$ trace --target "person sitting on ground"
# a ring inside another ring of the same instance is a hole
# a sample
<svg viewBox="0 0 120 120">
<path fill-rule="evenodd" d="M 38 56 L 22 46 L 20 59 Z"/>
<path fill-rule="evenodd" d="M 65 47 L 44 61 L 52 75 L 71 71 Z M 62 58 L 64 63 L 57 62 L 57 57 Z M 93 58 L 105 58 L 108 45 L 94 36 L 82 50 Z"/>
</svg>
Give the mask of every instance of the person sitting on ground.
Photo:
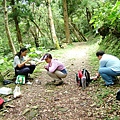
<svg viewBox="0 0 120 120">
<path fill-rule="evenodd" d="M 116 76 L 119 76 L 120 74 L 120 60 L 115 56 L 109 54 L 105 54 L 105 52 L 103 51 L 100 51 L 96 52 L 96 54 L 97 58 L 98 56 L 99 62 L 99 69 L 97 74 L 96 79 L 100 77 L 98 76 L 101 76 L 105 82 L 104 86 L 109 86 L 114 85 L 115 79 L 116 81 Z"/>
<path fill-rule="evenodd" d="M 49 63 L 44 67 L 47 71 L 47 74 L 52 78 L 54 79 L 53 83 L 54 81 L 54 85 L 59 85 L 63 83 L 62 78 L 65 78 L 67 76 L 67 72 L 65 66 L 64 67 L 63 63 L 56 59 L 53 59 L 51 54 L 47 53 L 42 57 L 41 61 L 42 60 L 45 60 L 47 62 L 45 63 Z"/>
<path fill-rule="evenodd" d="M 25 79 L 26 81 L 24 82 L 28 82 L 27 78 L 28 80 L 28 75 L 29 73 L 32 74 L 36 66 L 36 65 L 31 64 L 29 63 L 31 59 L 29 57 L 26 61 L 25 58 L 23 57 L 25 57 L 28 51 L 27 52 L 27 48 L 21 48 L 19 52 L 15 55 L 14 60 L 14 66 L 15 72 L 15 76 L 20 75 L 25 75 Z"/>
</svg>

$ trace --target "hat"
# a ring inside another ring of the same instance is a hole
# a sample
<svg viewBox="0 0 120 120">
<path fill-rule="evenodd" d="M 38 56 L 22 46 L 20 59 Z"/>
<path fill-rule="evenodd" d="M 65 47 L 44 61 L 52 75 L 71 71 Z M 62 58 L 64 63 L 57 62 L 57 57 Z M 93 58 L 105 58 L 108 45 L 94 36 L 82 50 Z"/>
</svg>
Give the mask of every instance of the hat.
<svg viewBox="0 0 120 120">
<path fill-rule="evenodd" d="M 48 57 L 48 53 L 47 53 L 42 57 L 41 61 L 47 59 Z"/>
</svg>

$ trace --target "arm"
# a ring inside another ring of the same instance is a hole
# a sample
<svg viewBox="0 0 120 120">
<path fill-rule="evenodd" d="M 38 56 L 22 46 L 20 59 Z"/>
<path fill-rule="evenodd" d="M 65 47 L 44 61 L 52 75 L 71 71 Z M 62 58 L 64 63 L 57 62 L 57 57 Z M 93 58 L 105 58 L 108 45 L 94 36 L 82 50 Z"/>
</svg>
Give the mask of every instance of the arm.
<svg viewBox="0 0 120 120">
<path fill-rule="evenodd" d="M 51 66 L 49 68 L 49 72 L 53 73 L 58 67 L 59 66 L 57 62 L 56 61 L 52 61 Z"/>
<path fill-rule="evenodd" d="M 20 68 L 24 66 L 29 60 L 30 62 L 30 58 L 29 58 L 21 63 L 21 62 L 18 56 L 15 56 L 14 61 L 14 67 L 18 67 L 17 66 Z"/>
<path fill-rule="evenodd" d="M 20 68 L 26 65 L 26 66 L 30 66 L 32 64 L 28 63 L 31 59 L 29 58 L 23 62 L 19 64 L 18 65 L 19 69 Z"/>
<path fill-rule="evenodd" d="M 52 73 L 57 69 L 58 65 L 57 61 L 53 60 L 48 64 L 48 65 L 44 67 L 46 70 Z"/>
<path fill-rule="evenodd" d="M 100 76 L 99 72 L 98 74 L 97 72 L 96 75 L 93 79 L 93 80 L 97 80 Z"/>
<path fill-rule="evenodd" d="M 96 73 L 96 78 L 99 78 L 100 76 L 100 74 L 98 73 Z"/>
<path fill-rule="evenodd" d="M 48 72 L 49 70 L 48 66 L 44 66 L 44 67 Z"/>
</svg>

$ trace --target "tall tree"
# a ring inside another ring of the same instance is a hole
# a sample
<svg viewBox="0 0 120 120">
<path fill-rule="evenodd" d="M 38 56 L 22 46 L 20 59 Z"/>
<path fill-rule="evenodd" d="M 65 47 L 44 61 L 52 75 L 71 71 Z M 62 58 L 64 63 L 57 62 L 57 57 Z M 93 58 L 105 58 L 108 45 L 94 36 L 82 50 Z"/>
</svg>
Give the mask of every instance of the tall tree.
<svg viewBox="0 0 120 120">
<path fill-rule="evenodd" d="M 17 38 L 21 48 L 22 44 L 22 38 L 20 29 L 19 24 L 18 17 L 19 13 L 18 15 L 18 10 L 15 4 L 15 0 L 11 0 L 12 7 L 13 17 L 15 23 L 17 35 Z M 18 0 L 16 0 L 17 5 L 18 4 Z"/>
<path fill-rule="evenodd" d="M 70 35 L 69 24 L 69 20 L 67 10 L 67 4 L 66 0 L 63 0 L 63 6 L 64 18 L 65 32 L 66 37 L 66 41 L 67 43 L 71 43 L 72 41 L 70 39 Z"/>
<path fill-rule="evenodd" d="M 3 0 L 4 12 L 4 16 L 5 26 L 7 37 L 8 37 L 9 45 L 14 55 L 15 53 L 16 55 L 16 51 L 11 37 L 10 31 L 8 25 L 8 14 L 6 4 L 6 0 Z"/>
<path fill-rule="evenodd" d="M 75 30 L 77 34 L 78 33 L 80 39 L 81 37 L 82 41 L 87 41 L 87 38 L 81 33 L 83 32 L 80 32 L 78 28 L 77 28 L 75 24 L 71 23 L 71 25 L 74 30 L 74 32 Z M 77 37 L 76 34 L 75 36 Z"/>
<path fill-rule="evenodd" d="M 89 23 L 91 19 L 92 15 L 92 13 L 90 12 L 88 7 L 86 7 L 86 15 L 88 24 L 90 29 L 92 28 L 91 24 Z"/>
<path fill-rule="evenodd" d="M 46 3 L 48 10 L 48 14 L 50 26 L 51 34 L 54 45 L 56 49 L 60 49 L 60 48 L 57 36 L 56 37 L 56 33 L 53 20 L 51 7 L 50 2 L 51 4 L 51 0 L 48 0 L 46 1 L 47 5 Z"/>
<path fill-rule="evenodd" d="M 31 29 L 30 27 L 30 31 L 33 37 L 34 37 L 35 45 L 37 47 L 39 47 L 38 34 L 39 36 L 38 32 L 38 28 L 37 30 L 35 26 L 34 25 Z"/>
</svg>

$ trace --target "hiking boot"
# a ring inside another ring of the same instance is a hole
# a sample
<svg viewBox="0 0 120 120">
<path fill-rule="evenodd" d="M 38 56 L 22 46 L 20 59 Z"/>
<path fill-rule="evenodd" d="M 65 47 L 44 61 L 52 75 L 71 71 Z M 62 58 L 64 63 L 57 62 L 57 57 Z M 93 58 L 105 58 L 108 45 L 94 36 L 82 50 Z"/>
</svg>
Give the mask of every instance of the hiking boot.
<svg viewBox="0 0 120 120">
<path fill-rule="evenodd" d="M 33 78 L 29 76 L 29 77 L 26 78 L 29 80 L 35 80 Z"/>
<path fill-rule="evenodd" d="M 46 85 L 54 85 L 55 81 L 56 80 L 48 82 L 47 81 Z"/>
<path fill-rule="evenodd" d="M 114 85 L 114 83 L 110 84 L 107 84 L 109 85 L 105 84 L 103 86 L 109 87 Z"/>
<path fill-rule="evenodd" d="M 62 85 L 63 83 L 63 81 L 61 80 L 56 80 L 54 83 L 54 85 L 59 86 L 57 85 Z"/>
<path fill-rule="evenodd" d="M 120 82 L 118 78 L 116 76 L 116 79 L 114 81 L 115 84 L 119 84 L 119 82 Z"/>
</svg>

